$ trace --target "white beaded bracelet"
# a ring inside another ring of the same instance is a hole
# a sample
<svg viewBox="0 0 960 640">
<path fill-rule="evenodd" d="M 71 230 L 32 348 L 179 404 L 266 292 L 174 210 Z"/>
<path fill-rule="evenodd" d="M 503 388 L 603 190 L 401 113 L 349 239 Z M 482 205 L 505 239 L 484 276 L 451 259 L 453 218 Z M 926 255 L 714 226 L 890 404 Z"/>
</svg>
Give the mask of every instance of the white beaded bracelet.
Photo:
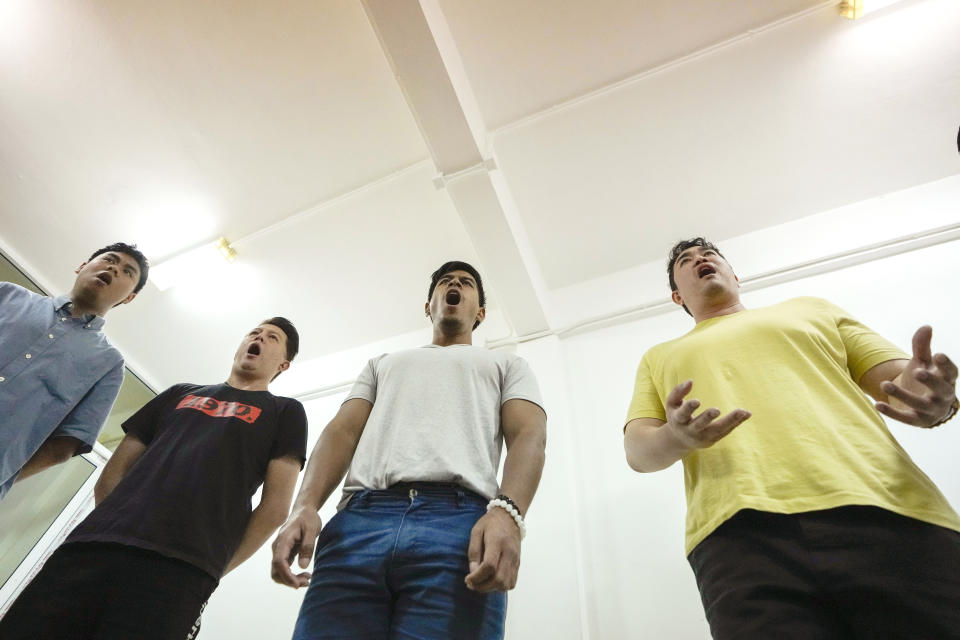
<svg viewBox="0 0 960 640">
<path fill-rule="evenodd" d="M 525 539 L 526 531 L 526 527 L 522 515 L 509 503 L 499 498 L 495 498 L 490 500 L 486 508 L 488 512 L 492 509 L 496 507 L 502 508 L 504 510 L 513 518 L 519 529 L 521 540 Z"/>
</svg>

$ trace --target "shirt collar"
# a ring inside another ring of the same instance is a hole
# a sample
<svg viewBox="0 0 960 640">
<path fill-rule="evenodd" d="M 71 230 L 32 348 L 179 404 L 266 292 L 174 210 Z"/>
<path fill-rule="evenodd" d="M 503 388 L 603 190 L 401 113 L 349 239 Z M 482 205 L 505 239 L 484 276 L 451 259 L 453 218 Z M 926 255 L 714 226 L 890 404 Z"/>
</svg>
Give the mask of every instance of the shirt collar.
<svg viewBox="0 0 960 640">
<path fill-rule="evenodd" d="M 95 330 L 101 329 L 105 323 L 105 318 L 92 314 L 82 317 L 85 323 L 84 328 Z M 72 302 L 68 293 L 54 298 L 54 305 L 56 311 L 69 315 L 68 305 Z"/>
</svg>

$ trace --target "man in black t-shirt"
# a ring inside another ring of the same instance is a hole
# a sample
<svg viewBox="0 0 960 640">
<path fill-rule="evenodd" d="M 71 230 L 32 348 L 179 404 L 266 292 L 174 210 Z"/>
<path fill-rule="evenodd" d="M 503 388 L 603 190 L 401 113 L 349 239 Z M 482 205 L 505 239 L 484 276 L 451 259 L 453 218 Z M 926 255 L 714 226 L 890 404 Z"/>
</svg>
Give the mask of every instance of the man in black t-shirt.
<svg viewBox="0 0 960 640">
<path fill-rule="evenodd" d="M 107 464 L 95 487 L 96 509 L 78 525 L 0 622 L 0 638 L 7 640 L 89 639 L 104 640 L 184 640 L 220 578 L 252 555 L 286 519 L 298 474 L 305 462 L 307 425 L 304 409 L 297 400 L 272 395 L 267 389 L 269 382 L 289 367 L 298 349 L 299 336 L 290 321 L 277 317 L 264 321 L 242 340 L 226 383 L 208 385 L 176 384 L 154 398 L 122 425 L 126 435 Z M 263 483 L 260 505 L 251 510 L 251 497 Z"/>
</svg>

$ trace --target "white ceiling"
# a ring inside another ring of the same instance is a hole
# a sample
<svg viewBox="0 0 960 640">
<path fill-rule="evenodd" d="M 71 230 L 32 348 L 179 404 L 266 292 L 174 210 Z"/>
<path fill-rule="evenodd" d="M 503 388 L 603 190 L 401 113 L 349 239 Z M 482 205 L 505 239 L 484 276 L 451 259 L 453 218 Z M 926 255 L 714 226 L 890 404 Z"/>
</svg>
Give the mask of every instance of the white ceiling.
<svg viewBox="0 0 960 640">
<path fill-rule="evenodd" d="M 443 86 L 382 22 L 382 0 L 279 3 L 5 0 L 0 10 L 0 244 L 52 290 L 68 289 L 74 268 L 92 249 L 119 239 L 139 243 L 155 262 L 223 234 L 234 240 L 241 258 L 226 277 L 202 277 L 162 293 L 151 284 L 131 306 L 110 313 L 107 331 L 146 379 L 157 385 L 222 378 L 236 342 L 247 326 L 269 315 L 286 314 L 302 329 L 304 361 L 424 328 L 422 308 L 429 272 L 448 258 L 471 259 L 489 274 L 495 316 L 553 325 L 551 292 L 658 259 L 677 237 L 704 232 L 720 240 L 958 173 L 955 139 L 960 99 L 960 6 L 955 0 L 911 0 L 855 23 L 841 19 L 834 4 L 810 0 L 589 2 L 420 0 L 450 80 Z M 450 84 L 467 118 L 475 106 L 485 132 L 472 131 L 481 155 L 496 159 L 495 182 L 437 189 L 433 181 L 444 165 L 429 155 L 461 134 L 451 128 L 461 117 L 428 120 L 430 91 Z"/>
</svg>

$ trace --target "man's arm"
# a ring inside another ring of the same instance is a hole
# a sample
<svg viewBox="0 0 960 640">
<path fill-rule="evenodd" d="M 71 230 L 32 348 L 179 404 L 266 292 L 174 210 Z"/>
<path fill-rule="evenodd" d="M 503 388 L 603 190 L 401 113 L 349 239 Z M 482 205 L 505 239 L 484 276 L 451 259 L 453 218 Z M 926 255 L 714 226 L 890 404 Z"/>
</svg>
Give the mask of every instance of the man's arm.
<svg viewBox="0 0 960 640">
<path fill-rule="evenodd" d="M 253 511 L 247 525 L 243 538 L 225 570 L 224 576 L 248 559 L 277 529 L 283 523 L 287 516 L 300 468 L 300 460 L 288 456 L 270 460 L 266 473 L 260 502 Z"/>
<path fill-rule="evenodd" d="M 45 469 L 67 461 L 74 455 L 83 444 L 80 440 L 70 436 L 50 436 L 27 462 L 15 480 L 16 483 Z"/>
<path fill-rule="evenodd" d="M 500 492 L 516 502 L 522 514 L 526 514 L 539 484 L 545 459 L 546 429 L 546 414 L 540 406 L 526 400 L 515 399 L 505 402 L 501 409 L 501 423 L 507 450 Z M 509 590 L 515 586 L 520 562 L 520 531 L 512 516 L 503 509 L 494 507 L 478 520 L 472 530 L 468 552 L 470 572 L 464 580 L 468 588 L 480 592 Z"/>
<path fill-rule="evenodd" d="M 147 445 L 134 435 L 126 434 L 107 462 L 94 488 L 95 505 L 99 505 L 115 488 L 133 465 L 143 454 Z"/>
<path fill-rule="evenodd" d="M 872 367 L 860 378 L 859 385 L 863 390 L 877 401 L 876 409 L 887 416 L 913 426 L 928 427 L 937 425 L 950 415 L 957 398 L 955 388 L 958 376 L 957 366 L 943 353 L 931 354 L 932 327 L 922 326 L 913 336 L 912 345 L 913 355 L 910 360 L 897 359 L 884 362 Z"/>
<path fill-rule="evenodd" d="M 281 528 L 273 544 L 272 580 L 296 588 L 309 585 L 310 572 L 292 573 L 290 566 L 298 555 L 300 569 L 308 567 L 313 554 L 315 543 L 322 526 L 318 511 L 345 475 L 373 406 L 369 401 L 359 398 L 354 398 L 344 403 L 336 415 L 321 433 L 308 462 L 301 487 L 289 516 Z"/>
<path fill-rule="evenodd" d="M 667 468 L 696 449 L 710 447 L 750 417 L 750 412 L 742 409 L 737 409 L 720 418 L 720 409 L 710 408 L 693 417 L 693 412 L 701 406 L 697 399 L 684 400 L 685 396 L 692 390 L 693 382 L 688 380 L 676 386 L 668 396 L 665 405 L 667 421 L 650 418 L 638 418 L 626 423 L 624 434 L 624 444 L 627 461 L 630 467 L 639 472 L 652 472 Z"/>
</svg>

